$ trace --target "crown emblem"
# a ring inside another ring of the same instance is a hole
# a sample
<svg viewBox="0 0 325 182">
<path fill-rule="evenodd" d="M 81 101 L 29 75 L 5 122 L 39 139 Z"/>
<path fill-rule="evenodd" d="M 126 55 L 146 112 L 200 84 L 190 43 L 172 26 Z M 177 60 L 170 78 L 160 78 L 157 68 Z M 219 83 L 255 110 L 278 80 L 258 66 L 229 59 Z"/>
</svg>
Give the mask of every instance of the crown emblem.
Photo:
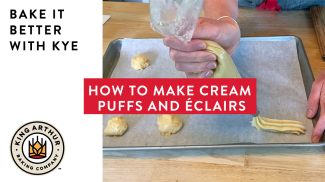
<svg viewBox="0 0 325 182">
<path fill-rule="evenodd" d="M 41 138 L 41 142 L 38 141 L 38 137 L 37 135 L 37 139 L 35 143 L 34 142 L 34 138 L 32 138 L 32 144 L 29 140 L 29 149 L 30 147 L 29 153 L 29 157 L 34 159 L 38 159 L 45 158 L 46 156 L 46 140 L 43 145 L 43 138 Z"/>
</svg>

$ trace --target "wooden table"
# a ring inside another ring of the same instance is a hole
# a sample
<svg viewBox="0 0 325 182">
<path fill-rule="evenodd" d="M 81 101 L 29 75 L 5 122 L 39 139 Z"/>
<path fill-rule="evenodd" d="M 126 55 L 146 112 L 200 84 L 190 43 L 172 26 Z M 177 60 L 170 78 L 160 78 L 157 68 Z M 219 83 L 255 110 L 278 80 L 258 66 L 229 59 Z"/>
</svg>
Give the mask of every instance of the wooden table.
<svg viewBox="0 0 325 182">
<path fill-rule="evenodd" d="M 325 156 L 323 148 L 268 148 L 266 149 L 229 149 L 187 150 L 138 151 L 112 152 L 105 152 L 103 162 L 103 177 L 104 181 L 142 181 L 172 181 L 177 182 L 186 181 L 262 181 L 325 181 Z M 242 36 L 262 36 L 295 35 L 302 39 L 315 77 L 318 77 L 321 72 L 325 69 L 325 63 L 321 56 L 314 30 L 311 16 L 309 11 L 289 11 L 273 12 L 260 10 L 240 8 L 238 21 L 241 28 Z M 113 16 L 103 26 L 103 54 L 104 54 L 110 42 L 117 38 L 146 38 L 161 37 L 161 35 L 151 30 L 150 25 L 149 4 L 133 3 L 103 2 L 103 14 L 107 14 Z"/>
</svg>

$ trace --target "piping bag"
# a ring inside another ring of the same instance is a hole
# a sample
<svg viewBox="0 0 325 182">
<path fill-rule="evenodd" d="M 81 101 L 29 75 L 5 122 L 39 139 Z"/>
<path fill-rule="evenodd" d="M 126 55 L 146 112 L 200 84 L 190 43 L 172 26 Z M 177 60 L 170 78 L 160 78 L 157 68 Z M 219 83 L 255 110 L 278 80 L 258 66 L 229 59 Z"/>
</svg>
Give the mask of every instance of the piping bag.
<svg viewBox="0 0 325 182">
<path fill-rule="evenodd" d="M 164 37 L 168 37 L 173 36 L 184 42 L 189 42 L 192 38 L 197 22 L 205 0 L 150 0 L 150 21 L 152 29 L 163 35 Z"/>
<path fill-rule="evenodd" d="M 204 0 L 151 0 L 150 3 L 151 27 L 165 37 L 174 36 L 186 43 L 191 40 L 204 2 Z M 211 78 L 242 78 L 235 65 L 231 57 L 220 45 L 213 41 L 209 40 L 205 40 L 207 46 L 205 50 L 215 54 L 218 58 L 218 64 Z M 257 109 L 257 113 L 253 115 L 252 124 L 255 127 L 259 130 L 265 130 L 279 132 L 298 134 L 298 135 L 305 132 L 305 127 L 302 122 L 287 120 L 278 120 L 261 117 L 259 112 Z"/>
</svg>

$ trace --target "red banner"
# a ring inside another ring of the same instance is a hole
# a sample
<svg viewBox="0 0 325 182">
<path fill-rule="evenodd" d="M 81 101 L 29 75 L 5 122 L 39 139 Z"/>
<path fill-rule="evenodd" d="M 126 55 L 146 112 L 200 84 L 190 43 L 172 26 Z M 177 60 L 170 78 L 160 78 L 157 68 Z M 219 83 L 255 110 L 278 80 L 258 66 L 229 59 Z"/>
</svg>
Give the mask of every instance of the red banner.
<svg viewBox="0 0 325 182">
<path fill-rule="evenodd" d="M 142 79 L 138 78 L 134 79 L 130 78 L 124 79 L 113 78 L 109 79 L 84 79 L 84 114 L 256 114 L 256 79 L 165 79 L 157 79 L 150 78 Z"/>
</svg>

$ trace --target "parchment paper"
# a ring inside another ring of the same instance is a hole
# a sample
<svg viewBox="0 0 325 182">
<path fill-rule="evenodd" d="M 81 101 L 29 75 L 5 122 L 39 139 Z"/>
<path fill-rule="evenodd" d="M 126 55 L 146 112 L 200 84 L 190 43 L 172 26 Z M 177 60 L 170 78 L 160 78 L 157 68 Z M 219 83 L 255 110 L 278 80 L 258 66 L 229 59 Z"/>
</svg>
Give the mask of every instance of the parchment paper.
<svg viewBox="0 0 325 182">
<path fill-rule="evenodd" d="M 313 128 L 312 121 L 306 118 L 306 114 L 307 100 L 297 55 L 296 43 L 294 39 L 283 41 L 242 41 L 236 51 L 233 57 L 235 63 L 239 71 L 243 78 L 257 78 L 257 106 L 261 112 L 261 116 L 276 119 L 284 119 L 302 121 L 306 126 L 307 132 L 299 136 L 291 134 L 287 134 L 264 131 L 257 131 L 256 128 L 251 126 L 252 115 L 179 115 L 183 120 L 184 124 L 183 128 L 176 134 L 169 137 L 164 136 L 159 133 L 157 125 L 157 119 L 158 115 L 122 115 L 128 123 L 129 127 L 126 133 L 120 137 L 115 137 L 103 136 L 103 147 L 142 146 L 161 146 L 194 145 L 230 144 L 241 143 L 310 143 L 310 140 Z M 168 48 L 164 46 L 161 39 L 124 39 L 119 61 L 112 75 L 112 78 L 185 78 L 185 74 L 181 72 L 177 72 L 174 67 L 174 62 L 169 57 L 169 52 Z M 130 63 L 132 56 L 142 53 L 147 56 L 151 64 L 149 67 L 142 71 L 134 71 Z M 106 126 L 108 119 L 117 115 L 103 115 L 103 131 Z"/>
<path fill-rule="evenodd" d="M 104 26 L 104 24 L 105 24 L 108 19 L 110 19 L 111 16 L 109 15 L 103 15 L 103 21 L 102 21 Z"/>
</svg>

